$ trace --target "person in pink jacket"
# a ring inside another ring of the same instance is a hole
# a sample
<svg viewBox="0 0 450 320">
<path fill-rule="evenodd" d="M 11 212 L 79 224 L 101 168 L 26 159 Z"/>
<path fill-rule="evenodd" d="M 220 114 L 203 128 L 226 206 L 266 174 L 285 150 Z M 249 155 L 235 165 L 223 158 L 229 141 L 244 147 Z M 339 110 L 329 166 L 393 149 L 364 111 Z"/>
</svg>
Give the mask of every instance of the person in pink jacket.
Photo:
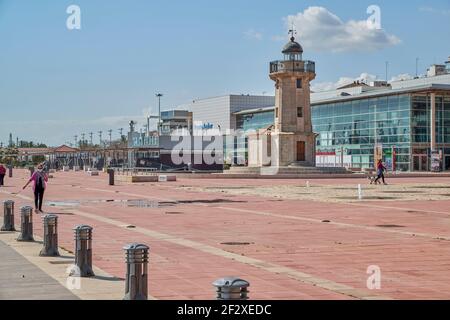
<svg viewBox="0 0 450 320">
<path fill-rule="evenodd" d="M 43 213 L 42 208 L 43 199 L 45 190 L 47 186 L 48 178 L 47 174 L 43 170 L 44 168 L 42 164 L 38 164 L 37 171 L 35 171 L 27 183 L 23 188 L 24 189 L 32 182 L 33 182 L 33 186 L 35 205 L 35 211 Z"/>
<path fill-rule="evenodd" d="M 3 165 L 3 164 L 0 163 L 0 187 L 4 185 L 4 178 L 6 174 L 6 169 Z"/>
</svg>

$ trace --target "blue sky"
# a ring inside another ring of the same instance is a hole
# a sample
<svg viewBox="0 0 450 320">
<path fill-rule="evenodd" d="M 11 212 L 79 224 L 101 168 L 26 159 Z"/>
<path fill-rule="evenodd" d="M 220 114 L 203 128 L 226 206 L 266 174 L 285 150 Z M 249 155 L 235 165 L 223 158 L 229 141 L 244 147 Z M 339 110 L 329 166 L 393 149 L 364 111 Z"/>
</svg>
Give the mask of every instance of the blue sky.
<svg viewBox="0 0 450 320">
<path fill-rule="evenodd" d="M 9 132 L 21 139 L 47 142 L 53 146 L 73 140 L 73 135 L 112 128 L 116 137 L 120 127 L 126 128 L 130 119 L 141 121 L 146 109 L 157 112 L 155 93 L 159 91 L 165 94 L 161 104 L 165 110 L 194 99 L 230 93 L 273 94 L 273 85 L 267 75 L 269 61 L 280 57 L 280 50 L 287 38 L 288 21 L 297 23 L 298 39 L 305 49 L 304 57 L 316 61 L 317 77 L 314 83 L 316 88 L 328 88 L 343 78 L 352 79 L 364 74 L 385 78 L 385 61 L 389 61 L 389 79 L 402 74 L 415 75 L 415 57 L 419 57 L 419 72 L 424 73 L 428 65 L 445 61 L 450 54 L 450 0 L 422 1 L 315 1 L 271 0 L 175 0 L 169 1 L 151 0 L 116 1 L 98 0 L 38 0 L 0 0 L 0 141 L 7 142 Z M 364 21 L 368 18 L 367 7 L 373 4 L 380 6 L 382 30 L 375 34 L 367 34 L 365 29 L 348 21 Z M 81 9 L 81 30 L 69 31 L 66 27 L 66 7 L 76 3 Z"/>
</svg>

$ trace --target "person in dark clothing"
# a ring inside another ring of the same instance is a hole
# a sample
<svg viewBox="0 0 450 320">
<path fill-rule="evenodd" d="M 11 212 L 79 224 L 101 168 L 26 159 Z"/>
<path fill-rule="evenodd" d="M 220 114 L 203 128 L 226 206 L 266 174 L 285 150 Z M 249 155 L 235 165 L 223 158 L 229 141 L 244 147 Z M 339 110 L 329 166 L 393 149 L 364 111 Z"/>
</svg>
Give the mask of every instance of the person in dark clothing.
<svg viewBox="0 0 450 320">
<path fill-rule="evenodd" d="M 374 182 L 376 185 L 379 179 L 382 179 L 383 184 L 386 185 L 387 183 L 385 181 L 384 171 L 386 171 L 386 167 L 383 165 L 382 160 L 378 160 L 377 167 L 377 177 Z"/>
<path fill-rule="evenodd" d="M 0 186 L 3 186 L 4 184 L 4 178 L 6 174 L 6 169 L 4 165 L 2 164 L 0 164 Z"/>
<path fill-rule="evenodd" d="M 24 189 L 32 182 L 33 182 L 33 186 L 35 205 L 35 211 L 43 213 L 42 208 L 44 194 L 47 184 L 48 180 L 48 176 L 47 175 L 44 171 L 44 165 L 40 164 L 27 183 L 23 188 Z"/>
</svg>

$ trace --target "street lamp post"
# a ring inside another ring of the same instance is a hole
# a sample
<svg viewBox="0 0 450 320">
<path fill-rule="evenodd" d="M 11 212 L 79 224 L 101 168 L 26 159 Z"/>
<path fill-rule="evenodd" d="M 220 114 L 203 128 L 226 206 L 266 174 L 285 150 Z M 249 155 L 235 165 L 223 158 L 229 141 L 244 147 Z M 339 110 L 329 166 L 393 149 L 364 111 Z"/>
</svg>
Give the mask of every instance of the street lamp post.
<svg viewBox="0 0 450 320">
<path fill-rule="evenodd" d="M 156 96 L 158 99 L 158 135 L 161 135 L 161 97 L 163 97 L 163 94 L 159 93 L 157 93 Z"/>
<path fill-rule="evenodd" d="M 112 141 L 112 129 L 109 129 L 108 131 L 109 139 L 109 143 L 111 147 Z"/>
</svg>

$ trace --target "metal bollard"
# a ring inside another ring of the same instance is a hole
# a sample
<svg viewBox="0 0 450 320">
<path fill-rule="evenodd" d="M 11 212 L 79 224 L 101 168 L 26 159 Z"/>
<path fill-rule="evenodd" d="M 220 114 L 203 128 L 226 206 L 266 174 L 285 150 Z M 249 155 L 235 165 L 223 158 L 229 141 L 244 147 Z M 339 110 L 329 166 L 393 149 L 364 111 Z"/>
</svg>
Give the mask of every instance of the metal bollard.
<svg viewBox="0 0 450 320">
<path fill-rule="evenodd" d="M 92 232 L 93 228 L 87 225 L 79 225 L 74 228 L 75 234 L 75 264 L 78 268 L 77 272 L 77 276 L 84 277 L 90 277 L 95 276 L 92 267 Z"/>
<path fill-rule="evenodd" d="M 3 201 L 4 205 L 4 220 L 2 228 L 1 226 L 1 231 L 17 231 L 15 230 L 14 221 L 14 201 L 10 200 Z"/>
<path fill-rule="evenodd" d="M 43 217 L 44 231 L 43 248 L 40 252 L 39 256 L 59 256 L 58 245 L 57 225 L 57 221 L 58 217 L 52 214 L 48 214 Z"/>
<path fill-rule="evenodd" d="M 217 280 L 213 282 L 213 286 L 216 287 L 217 296 L 217 300 L 248 300 L 248 292 L 247 288 L 251 285 L 247 281 L 239 278 L 231 277 L 226 277 Z"/>
<path fill-rule="evenodd" d="M 109 185 L 112 185 L 110 186 L 114 185 L 115 181 L 114 180 L 114 169 L 108 169 L 107 172 L 109 176 Z"/>
<path fill-rule="evenodd" d="M 30 175 L 31 177 L 33 175 L 34 171 L 34 167 L 30 166 L 32 167 L 29 167 Z"/>
<path fill-rule="evenodd" d="M 29 242 L 33 242 L 34 241 L 33 232 L 33 220 L 32 216 L 33 208 L 29 206 L 25 206 L 21 208 L 21 233 L 17 239 L 17 241 Z"/>
<path fill-rule="evenodd" d="M 9 178 L 12 178 L 13 176 L 13 167 L 11 164 L 8 168 L 9 174 Z"/>
<path fill-rule="evenodd" d="M 148 300 L 148 288 L 147 284 L 148 278 L 147 270 L 148 268 L 148 253 L 149 247 L 142 244 L 133 243 L 127 245 L 122 249 L 126 250 L 126 261 L 127 265 L 126 280 L 126 284 L 124 300 Z"/>
</svg>

